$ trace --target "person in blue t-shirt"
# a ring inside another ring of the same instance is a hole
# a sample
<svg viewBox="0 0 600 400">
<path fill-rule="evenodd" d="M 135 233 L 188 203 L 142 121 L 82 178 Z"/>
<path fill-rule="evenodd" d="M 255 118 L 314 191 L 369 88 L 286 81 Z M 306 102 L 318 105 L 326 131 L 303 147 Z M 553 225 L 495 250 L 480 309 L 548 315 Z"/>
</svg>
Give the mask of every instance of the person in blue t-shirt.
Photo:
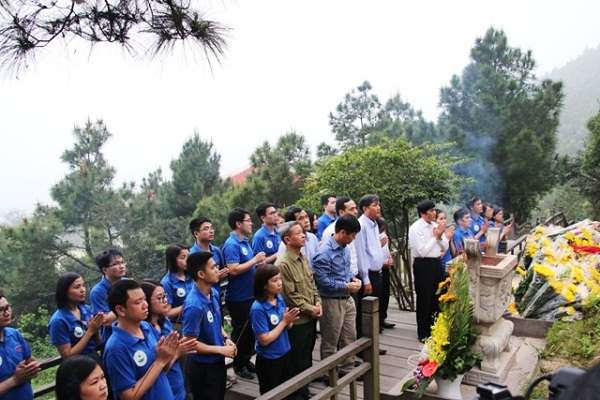
<svg viewBox="0 0 600 400">
<path fill-rule="evenodd" d="M 289 358 L 290 344 L 287 330 L 291 328 L 294 320 L 299 318 L 300 308 L 290 309 L 286 307 L 284 300 L 281 294 L 283 287 L 279 268 L 270 264 L 264 264 L 257 268 L 254 278 L 253 290 L 255 299 L 250 311 L 250 319 L 256 340 L 256 372 L 259 382 L 259 390 L 262 395 L 284 382 L 293 376 Z"/>
<path fill-rule="evenodd" d="M 264 251 L 266 256 L 264 262 L 268 264 L 274 264 L 277 258 L 277 254 L 281 240 L 278 229 L 277 229 L 276 225 L 279 219 L 275 205 L 267 202 L 261 202 L 256 208 L 255 212 L 263 224 L 259 230 L 253 235 L 252 244 L 253 253 L 257 254 Z"/>
<path fill-rule="evenodd" d="M 117 317 L 117 321 L 112 325 L 113 331 L 111 336 L 107 341 L 103 356 L 104 363 L 115 399 L 129 400 L 134 399 L 153 400 L 151 399 L 174 400 L 173 394 L 165 370 L 175 357 L 179 343 L 179 336 L 177 332 L 172 332 L 165 338 L 158 340 L 153 326 L 145 321 L 149 312 L 146 297 L 138 282 L 131 280 L 120 280 L 111 285 L 108 294 L 108 302 L 111 310 Z"/>
<path fill-rule="evenodd" d="M 233 366 L 235 374 L 244 379 L 254 379 L 255 366 L 250 360 L 254 345 L 254 336 L 251 326 L 248 321 L 250 309 L 254 300 L 252 289 L 254 274 L 257 264 L 263 264 L 266 256 L 264 252 L 254 254 L 247 237 L 252 233 L 252 222 L 249 212 L 242 208 L 235 208 L 229 213 L 228 223 L 232 231 L 222 248 L 225 261 L 229 271 L 229 282 L 226 289 L 225 298 L 226 305 L 232 320 L 232 337 L 238 346 L 237 354 L 234 359 Z"/>
<path fill-rule="evenodd" d="M 31 353 L 30 347 L 18 330 L 9 327 L 12 315 L 12 310 L 10 305 L 4 296 L 4 294 L 0 289 L 0 400 L 33 400 L 33 392 L 30 380 L 37 377 L 41 370 L 39 365 Z"/>
<path fill-rule="evenodd" d="M 337 217 L 336 210 L 336 197 L 330 193 L 325 195 L 321 196 L 321 204 L 323 208 L 323 213 L 318 219 L 318 227 L 316 236 L 321 242 L 323 232 L 329 225 L 336 221 Z"/>
<path fill-rule="evenodd" d="M 116 315 L 110 311 L 107 299 L 108 291 L 112 284 L 124 278 L 126 274 L 126 268 L 127 264 L 124 260 L 121 252 L 115 249 L 110 249 L 96 255 L 95 262 L 103 276 L 100 282 L 93 287 L 90 293 L 90 300 L 92 313 L 95 314 L 102 312 L 104 316 L 103 328 L 101 330 L 102 345 L 105 345 L 112 332 L 112 325 L 117 319 Z"/>
<path fill-rule="evenodd" d="M 222 317 L 221 313 L 219 295 L 213 285 L 218 282 L 218 269 L 210 252 L 196 252 L 188 257 L 186 274 L 190 275 L 195 283 L 184 304 L 183 315 L 183 326 L 182 331 L 185 338 L 197 340 L 195 351 L 188 358 L 186 366 L 186 379 L 190 386 L 194 399 L 223 400 L 225 393 L 227 368 L 225 362 L 225 357 L 235 357 L 237 353 L 236 345 L 227 335 L 222 326 Z"/>
<path fill-rule="evenodd" d="M 51 343 L 55 346 L 64 360 L 77 354 L 88 355 L 99 362 L 100 358 L 96 350 L 101 343 L 100 332 L 104 319 L 104 313 L 101 312 L 92 317 L 91 308 L 85 304 L 86 287 L 82 277 L 78 273 L 68 272 L 59 276 L 57 283 L 55 295 L 57 309 L 51 318 L 48 326 Z"/>
<path fill-rule="evenodd" d="M 453 249 L 454 245 L 452 240 L 455 230 L 455 226 L 449 226 L 445 229 L 444 233 L 448 239 L 449 245 L 448 249 L 445 252 L 441 253 L 441 263 L 444 276 L 448 277 L 448 272 L 446 266 L 447 263 L 452 260 L 452 254 L 456 252 Z M 447 219 L 445 212 L 440 209 L 436 208 L 435 210 L 436 216 L 436 223 L 439 225 L 443 224 L 446 225 Z"/>
<path fill-rule="evenodd" d="M 223 281 L 227 278 L 229 271 L 225 263 L 223 255 L 220 249 L 212 243 L 214 240 L 215 230 L 210 219 L 204 216 L 193 218 L 189 224 L 189 228 L 194 238 L 195 242 L 190 250 L 190 254 L 197 252 L 210 252 L 213 254 L 213 258 L 219 270 L 219 282 Z M 216 283 L 214 286 L 221 296 L 222 294 L 220 283 Z"/>
<path fill-rule="evenodd" d="M 193 280 L 185 274 L 187 259 L 190 253 L 189 247 L 184 244 L 173 244 L 168 246 L 165 252 L 167 271 L 166 275 L 162 278 L 161 283 L 167 295 L 167 302 L 171 307 L 166 316 L 173 322 L 179 322 L 180 320 L 183 304 L 193 285 Z"/>
<path fill-rule="evenodd" d="M 456 253 L 451 255 L 455 257 L 458 255 L 463 254 L 465 249 L 464 244 L 464 239 L 473 239 L 472 233 L 470 229 L 472 223 L 470 211 L 466 208 L 461 208 L 454 213 L 453 217 L 456 224 L 455 230 L 452 238 L 453 248 Z"/>
<path fill-rule="evenodd" d="M 477 197 L 475 197 L 466 204 L 470 212 L 471 218 L 472 223 L 469 229 L 472 237 L 480 242 L 480 248 L 485 252 L 486 233 L 490 226 L 490 221 L 486 221 L 486 219 L 482 216 L 483 210 L 483 203 L 481 199 Z"/>
<path fill-rule="evenodd" d="M 149 312 L 146 320 L 154 327 L 157 338 L 166 337 L 173 331 L 173 326 L 166 316 L 170 308 L 167 300 L 168 296 L 164 288 L 160 282 L 152 279 L 145 279 L 140 282 L 140 285 L 145 294 Z M 196 340 L 188 340 L 180 344 L 177 349 L 177 353 L 170 364 L 170 368 L 167 373 L 167 377 L 173 393 L 175 400 L 184 400 L 186 397 L 186 393 L 183 374 L 179 363 L 174 361 L 181 357 L 194 352 L 196 347 Z"/>
</svg>

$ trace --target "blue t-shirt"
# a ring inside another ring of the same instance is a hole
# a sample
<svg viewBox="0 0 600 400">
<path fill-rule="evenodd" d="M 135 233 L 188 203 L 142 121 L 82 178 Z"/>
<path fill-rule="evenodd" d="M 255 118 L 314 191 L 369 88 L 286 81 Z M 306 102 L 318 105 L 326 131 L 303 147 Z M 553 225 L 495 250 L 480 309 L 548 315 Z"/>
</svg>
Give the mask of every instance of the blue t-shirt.
<svg viewBox="0 0 600 400">
<path fill-rule="evenodd" d="M 183 314 L 183 326 L 182 331 L 183 335 L 196 337 L 198 341 L 207 345 L 220 346 L 224 346 L 224 339 L 222 333 L 222 320 L 219 295 L 215 288 L 211 288 L 210 298 L 207 298 L 195 285 L 184 303 Z M 201 354 L 196 353 L 189 355 L 189 359 L 201 363 L 215 363 L 224 360 L 224 356 L 217 354 Z"/>
<path fill-rule="evenodd" d="M 335 218 L 331 218 L 325 213 L 324 213 L 317 219 L 318 225 L 318 229 L 316 235 L 320 242 L 321 241 L 324 230 L 331 224 L 336 221 L 337 217 L 337 213 L 334 217 Z M 313 222 L 314 221 L 311 221 L 311 227 Z"/>
<path fill-rule="evenodd" d="M 276 298 L 277 300 L 277 305 L 273 305 L 268 301 L 261 302 L 255 301 L 252 306 L 250 312 L 250 321 L 256 337 L 260 334 L 268 333 L 276 327 L 281 322 L 286 306 L 282 296 L 278 294 Z M 291 349 L 288 336 L 287 328 L 286 327 L 277 338 L 267 346 L 262 346 L 256 338 L 255 348 L 257 355 L 267 359 L 279 359 L 289 352 Z"/>
<path fill-rule="evenodd" d="M 179 362 L 175 362 L 166 374 L 175 400 L 184 400 L 186 397 L 186 393 L 183 376 Z M 161 332 L 159 332 L 154 329 L 154 332 L 158 335 L 156 340 L 160 340 L 161 337 L 167 337 L 173 330 L 171 323 L 167 318 L 162 327 Z"/>
<path fill-rule="evenodd" d="M 481 226 L 485 224 L 486 222 L 485 218 L 481 215 L 473 216 L 473 214 L 471 214 L 472 224 L 469 230 L 470 230 L 471 234 L 473 238 L 480 232 L 481 228 Z M 481 243 L 485 243 L 486 239 L 485 234 L 480 236 L 479 240 Z"/>
<path fill-rule="evenodd" d="M 185 280 L 183 281 L 178 278 L 175 273 L 169 272 L 162 278 L 161 283 L 166 293 L 168 298 L 168 303 L 173 307 L 177 307 L 182 306 L 184 302 L 191 289 L 194 285 L 193 279 L 187 275 L 185 275 Z"/>
<path fill-rule="evenodd" d="M 213 255 L 212 257 L 219 269 L 220 270 L 226 267 L 224 260 L 223 255 L 220 249 L 216 246 L 209 242 L 209 250 Z M 203 252 L 204 250 L 199 246 L 197 241 L 190 250 L 190 254 L 197 252 Z M 212 286 L 220 293 L 221 286 L 219 281 Z"/>
<path fill-rule="evenodd" d="M 4 339 L 0 343 L 0 382 L 7 380 L 14 374 L 16 368 L 21 361 L 28 360 L 31 356 L 31 351 L 29 346 L 21 334 L 15 329 L 8 327 L 4 327 Z M 0 397 L 1 400 L 29 400 L 34 398 L 32 387 L 29 380 L 24 383 L 15 387 Z"/>
<path fill-rule="evenodd" d="M 281 240 L 278 229 L 274 227 L 274 231 L 272 234 L 269 230 L 264 224 L 254 235 L 252 241 L 252 247 L 254 254 L 264 251 L 267 257 L 277 253 Z"/>
<path fill-rule="evenodd" d="M 90 293 L 91 310 L 95 316 L 97 314 L 102 311 L 105 315 L 109 313 L 110 309 L 108 305 L 107 296 L 111 283 L 103 276 L 100 282 L 93 287 Z M 112 328 L 109 326 L 103 326 L 101 329 L 102 344 L 106 344 L 112 332 Z"/>
<path fill-rule="evenodd" d="M 456 252 L 463 251 L 464 251 L 464 240 L 466 239 L 470 239 L 474 238 L 470 230 L 463 230 L 461 227 L 457 226 L 456 228 L 452 239 L 455 247 Z"/>
<path fill-rule="evenodd" d="M 134 336 L 128 332 L 118 327 L 116 321 L 112 327 L 113 332 L 106 345 L 103 356 L 104 362 L 115 400 L 119 399 L 120 393 L 134 387 L 139 379 L 145 374 L 156 359 L 157 333 L 154 326 L 143 320 L 140 324 L 144 337 L 143 339 Z M 161 371 L 155 382 L 142 398 L 147 400 L 162 399 L 170 400 L 174 399 L 172 391 L 165 373 Z"/>
<path fill-rule="evenodd" d="M 256 267 L 254 264 L 250 269 L 240 275 L 233 276 L 229 276 L 229 282 L 226 289 L 225 299 L 229 301 L 240 302 L 250 300 L 254 298 L 253 293 L 253 280 Z M 254 254 L 247 238 L 241 239 L 234 233 L 232 232 L 227 240 L 223 245 L 222 250 L 226 264 L 243 264 L 253 259 Z"/>
<path fill-rule="evenodd" d="M 70 344 L 72 348 L 79 342 L 87 330 L 88 324 L 92 316 L 91 309 L 87 305 L 80 303 L 78 306 L 81 315 L 81 319 L 77 319 L 75 315 L 67 308 L 57 310 L 50 319 L 48 328 L 52 345 L 56 346 Z M 85 355 L 96 351 L 96 344 L 95 339 L 91 338 L 81 353 Z"/>
</svg>

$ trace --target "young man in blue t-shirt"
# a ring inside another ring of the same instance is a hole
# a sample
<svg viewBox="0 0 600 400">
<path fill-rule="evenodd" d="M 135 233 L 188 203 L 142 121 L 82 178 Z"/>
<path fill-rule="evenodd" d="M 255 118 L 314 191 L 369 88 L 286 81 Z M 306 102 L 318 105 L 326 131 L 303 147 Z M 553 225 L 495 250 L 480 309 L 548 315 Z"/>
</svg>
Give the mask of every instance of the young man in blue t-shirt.
<svg viewBox="0 0 600 400">
<path fill-rule="evenodd" d="M 183 327 L 182 332 L 186 339 L 197 340 L 196 351 L 188 357 L 186 376 L 194 399 L 220 400 L 224 398 L 226 382 L 226 370 L 225 357 L 235 357 L 238 350 L 223 328 L 218 291 L 212 286 L 219 281 L 218 268 L 210 252 L 196 252 L 188 257 L 186 273 L 194 280 L 194 285 L 184 304 L 183 313 Z"/>
<path fill-rule="evenodd" d="M 281 240 L 276 224 L 279 218 L 274 204 L 266 202 L 261 202 L 255 210 L 258 217 L 263 224 L 255 233 L 253 236 L 252 243 L 253 252 L 257 254 L 264 251 L 266 256 L 264 262 L 268 264 L 274 264 L 277 258 L 277 254 Z"/>
<path fill-rule="evenodd" d="M 108 291 L 111 285 L 125 277 L 127 264 L 124 260 L 121 252 L 115 249 L 110 249 L 102 252 L 95 257 L 95 261 L 100 271 L 103 275 L 101 281 L 93 287 L 90 293 L 90 298 L 92 313 L 95 315 L 102 312 L 105 317 L 101 334 L 102 345 L 105 345 L 112 332 L 112 324 L 116 321 L 117 317 L 110 309 L 107 300 Z"/>
<path fill-rule="evenodd" d="M 144 293 L 137 281 L 129 280 L 119 280 L 110 287 L 108 294 L 108 301 L 110 309 L 117 317 L 117 321 L 113 326 L 113 332 L 106 345 L 103 356 L 106 369 L 113 392 L 117 398 L 124 400 L 135 399 L 152 399 L 173 400 L 173 394 L 165 372 L 175 360 L 177 348 L 179 344 L 178 333 L 174 331 L 165 338 L 158 340 L 153 326 L 145 320 L 148 314 L 148 304 Z"/>
<path fill-rule="evenodd" d="M 248 238 L 252 231 L 252 223 L 249 212 L 242 208 L 235 208 L 229 213 L 228 223 L 232 231 L 223 246 L 222 250 L 229 273 L 229 282 L 226 289 L 225 301 L 232 320 L 232 338 L 238 346 L 238 351 L 233 363 L 234 371 L 240 378 L 249 379 L 254 379 L 255 366 L 250 360 L 254 346 L 254 334 L 249 319 L 250 309 L 254 301 L 252 287 L 256 265 L 264 262 L 266 256 L 264 252 L 254 254 Z"/>
<path fill-rule="evenodd" d="M 40 370 L 40 366 L 32 355 L 29 346 L 19 331 L 7 326 L 11 324 L 12 310 L 2 291 L 0 291 L 0 399 L 5 400 L 26 400 L 33 399 L 33 392 L 30 380 L 38 376 Z"/>
</svg>

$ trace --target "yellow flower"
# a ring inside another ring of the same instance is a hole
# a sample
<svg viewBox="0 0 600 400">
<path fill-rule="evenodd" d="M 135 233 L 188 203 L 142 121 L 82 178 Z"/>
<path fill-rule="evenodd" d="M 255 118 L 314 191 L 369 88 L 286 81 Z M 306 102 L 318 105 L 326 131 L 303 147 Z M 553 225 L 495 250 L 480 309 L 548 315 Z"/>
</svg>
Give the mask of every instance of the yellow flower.
<svg viewBox="0 0 600 400">
<path fill-rule="evenodd" d="M 523 276 L 527 273 L 526 272 L 523 267 L 524 266 L 520 265 L 516 268 L 516 272 L 521 275 Z"/>
<path fill-rule="evenodd" d="M 565 232 L 564 236 L 568 241 L 573 242 L 577 239 L 576 238 L 573 232 L 570 231 L 566 233 Z"/>
<path fill-rule="evenodd" d="M 447 277 L 444 281 L 439 283 L 438 288 L 440 289 L 444 287 L 445 286 L 450 283 L 451 280 L 450 277 Z"/>
<path fill-rule="evenodd" d="M 569 306 L 567 307 L 566 308 L 566 313 L 570 316 L 572 316 L 576 314 L 576 309 L 574 307 L 570 306 Z"/>
<path fill-rule="evenodd" d="M 579 267 L 573 266 L 572 269 L 573 274 L 575 281 L 579 282 L 583 282 L 585 279 Z"/>
<path fill-rule="evenodd" d="M 541 275 L 545 277 L 554 277 L 555 275 L 554 271 L 550 268 L 546 266 L 542 265 L 538 263 L 534 263 L 533 265 L 534 271 Z"/>
<path fill-rule="evenodd" d="M 511 302 L 508 307 L 507 310 L 508 311 L 512 314 L 510 315 L 514 315 L 518 314 L 518 311 L 516 306 L 514 302 Z"/>
<path fill-rule="evenodd" d="M 456 295 L 448 294 L 450 293 L 445 293 L 439 297 L 439 301 L 442 302 L 449 302 L 458 300 L 458 298 Z"/>
<path fill-rule="evenodd" d="M 557 294 L 562 294 L 562 293 L 564 289 L 564 283 L 558 280 L 552 279 L 548 281 L 549 286 L 552 287 Z"/>
</svg>

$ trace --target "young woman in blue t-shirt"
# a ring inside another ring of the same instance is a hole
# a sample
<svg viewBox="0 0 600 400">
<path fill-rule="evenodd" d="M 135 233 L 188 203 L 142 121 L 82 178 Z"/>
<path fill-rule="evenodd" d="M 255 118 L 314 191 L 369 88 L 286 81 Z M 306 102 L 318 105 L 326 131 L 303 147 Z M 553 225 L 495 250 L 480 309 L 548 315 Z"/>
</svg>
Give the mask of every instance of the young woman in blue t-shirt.
<svg viewBox="0 0 600 400">
<path fill-rule="evenodd" d="M 293 321 L 299 318 L 299 308 L 288 309 L 281 295 L 282 289 L 282 284 L 279 267 L 269 264 L 263 264 L 258 267 L 254 277 L 253 292 L 256 300 L 253 304 L 250 311 L 250 319 L 256 340 L 256 372 L 259 382 L 260 393 L 264 394 L 290 378 L 289 356 L 290 346 L 287 330 L 292 327 Z"/>
</svg>

